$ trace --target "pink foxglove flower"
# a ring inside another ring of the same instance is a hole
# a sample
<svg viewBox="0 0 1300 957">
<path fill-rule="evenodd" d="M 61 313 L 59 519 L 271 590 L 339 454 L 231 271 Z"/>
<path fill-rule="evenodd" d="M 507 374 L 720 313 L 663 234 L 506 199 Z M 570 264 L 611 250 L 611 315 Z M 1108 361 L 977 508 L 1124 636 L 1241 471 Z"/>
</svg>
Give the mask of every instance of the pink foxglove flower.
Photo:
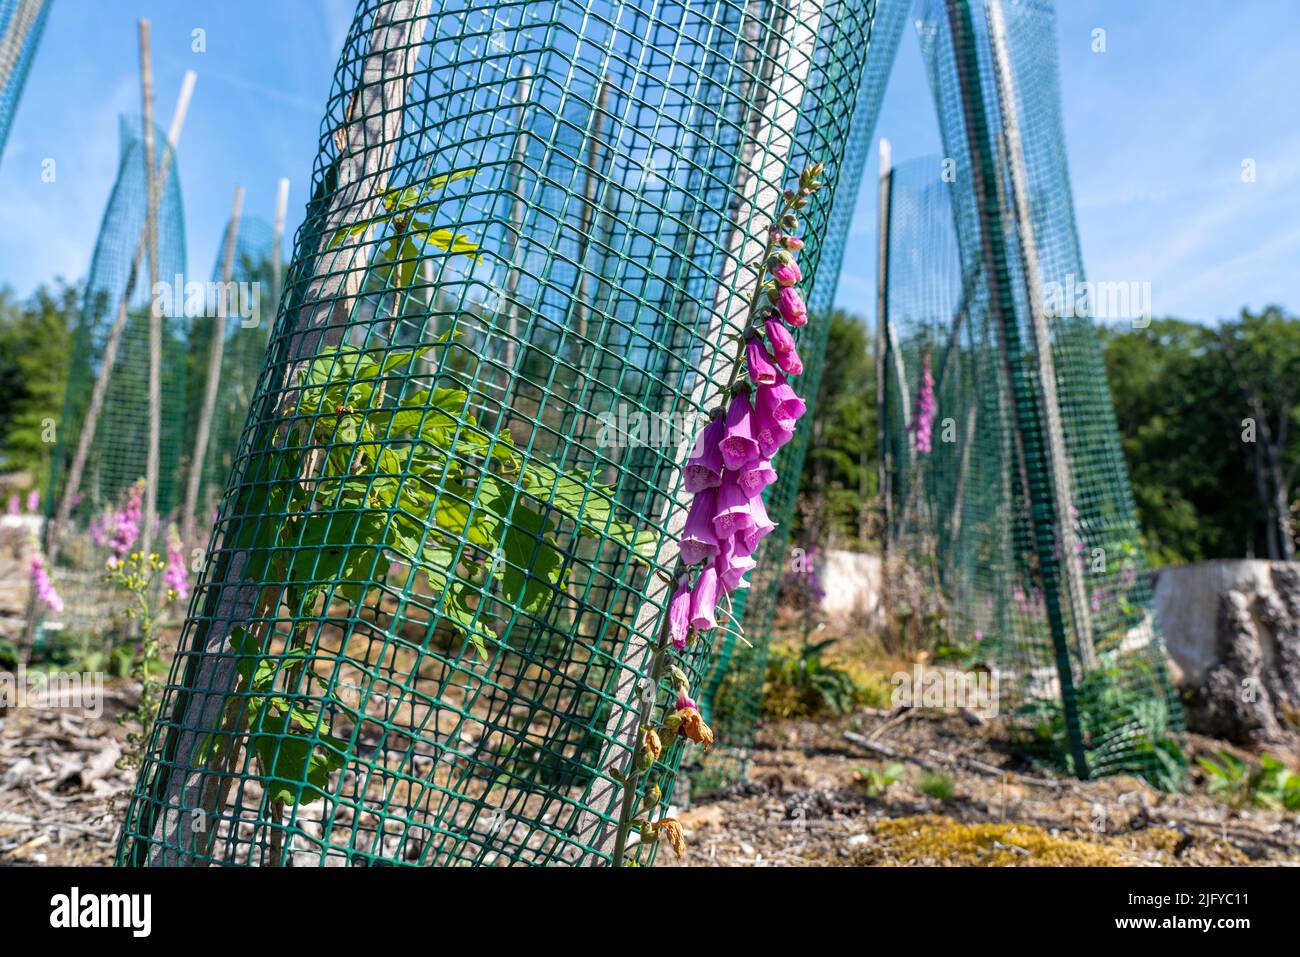
<svg viewBox="0 0 1300 957">
<path fill-rule="evenodd" d="M 725 433 L 720 443 L 720 449 L 726 468 L 735 470 L 742 468 L 754 462 L 760 457 L 758 444 L 753 437 L 752 408 L 748 395 L 742 392 L 733 397 L 726 416 Z"/>
<path fill-rule="evenodd" d="M 760 494 L 769 485 L 776 481 L 778 476 L 768 459 L 763 459 L 748 467 L 738 471 L 736 481 L 747 497 L 752 498 Z"/>
<path fill-rule="evenodd" d="M 719 543 L 724 539 L 729 538 L 752 527 L 751 500 L 738 485 L 735 472 L 727 471 L 717 495 L 717 510 L 713 520 L 713 528 Z"/>
<path fill-rule="evenodd" d="M 756 561 L 744 551 L 740 535 L 720 544 L 719 556 L 714 560 L 718 571 L 720 588 L 729 593 L 748 585 L 743 576 L 756 567 Z"/>
<path fill-rule="evenodd" d="M 32 489 L 28 494 L 26 501 L 26 509 L 29 514 L 37 514 L 40 509 L 40 500 L 41 498 L 39 489 Z"/>
<path fill-rule="evenodd" d="M 33 577 L 33 585 L 36 598 L 56 614 L 62 613 L 64 609 L 64 603 L 55 588 L 45 567 L 44 561 L 39 551 L 34 551 L 31 560 L 31 573 Z"/>
<path fill-rule="evenodd" d="M 719 445 L 725 434 L 725 424 L 720 417 L 710 421 L 698 438 L 692 455 L 684 469 L 684 485 L 687 492 L 696 494 L 708 488 L 716 488 L 721 482 L 724 465 L 723 458 Z"/>
<path fill-rule="evenodd" d="M 690 624 L 698 633 L 716 627 L 715 609 L 717 596 L 718 576 L 716 569 L 711 563 L 699 576 L 691 592 L 690 613 Z"/>
<path fill-rule="evenodd" d="M 164 578 L 166 587 L 175 593 L 177 600 L 183 602 L 187 600 L 189 593 L 188 573 L 186 568 L 182 544 L 176 531 L 173 527 L 169 538 L 167 567 Z"/>
<path fill-rule="evenodd" d="M 713 518 L 716 511 L 717 492 L 713 489 L 707 489 L 697 495 L 688 514 L 679 545 L 680 557 L 683 563 L 689 566 L 698 564 L 716 555 L 718 550 L 717 538 L 713 528 Z"/>
<path fill-rule="evenodd" d="M 794 427 L 787 426 L 776 421 L 768 414 L 761 412 L 755 416 L 755 436 L 763 459 L 771 459 L 776 452 L 794 437 Z"/>
<path fill-rule="evenodd" d="M 16 516 L 21 514 L 21 505 L 19 495 L 13 494 L 8 501 L 6 510 L 8 515 Z"/>
<path fill-rule="evenodd" d="M 796 328 L 807 324 L 807 313 L 806 306 L 799 293 L 792 287 L 787 286 L 780 289 L 776 305 L 784 321 L 790 326 Z"/>
<path fill-rule="evenodd" d="M 802 274 L 797 262 L 786 254 L 776 254 L 780 256 L 784 256 L 784 260 L 777 263 L 770 268 L 771 275 L 778 285 L 787 288 L 802 280 Z"/>
<path fill-rule="evenodd" d="M 686 581 L 682 581 L 679 585 L 670 602 L 669 615 L 670 633 L 674 647 L 679 651 L 684 651 L 687 646 L 687 639 L 690 628 L 691 589 Z"/>
<path fill-rule="evenodd" d="M 779 240 L 780 244 L 788 251 L 795 252 L 802 250 L 805 244 L 803 240 L 794 236 L 782 235 Z"/>
<path fill-rule="evenodd" d="M 786 326 L 775 316 L 770 316 L 764 322 L 764 330 L 774 355 L 778 358 L 784 353 L 795 351 L 796 345 L 794 339 Z"/>
<path fill-rule="evenodd" d="M 144 490 L 144 481 L 138 481 L 128 489 L 126 506 L 115 517 L 112 537 L 109 544 L 111 554 L 108 561 L 109 567 L 117 567 L 129 552 L 140 534 L 140 523 L 142 519 L 142 502 Z"/>
<path fill-rule="evenodd" d="M 759 337 L 755 336 L 749 339 L 746 345 L 746 353 L 749 376 L 756 385 L 770 385 L 775 384 L 778 374 L 777 369 Z"/>
<path fill-rule="evenodd" d="M 932 425 L 936 408 L 934 389 L 934 381 L 931 371 L 930 355 L 928 351 L 924 358 L 920 388 L 918 392 L 913 426 L 914 440 L 914 449 L 917 454 L 929 454 L 932 450 Z"/>
<path fill-rule="evenodd" d="M 750 512 L 752 524 L 741 534 L 741 540 L 745 554 L 751 554 L 756 551 L 759 544 L 775 527 L 767 513 L 760 496 L 750 501 Z"/>
<path fill-rule="evenodd" d="M 798 396 L 785 378 L 778 374 L 778 381 L 770 386 L 760 386 L 756 391 L 755 406 L 761 416 L 765 416 L 787 428 L 792 428 L 806 410 L 806 404 Z"/>
</svg>

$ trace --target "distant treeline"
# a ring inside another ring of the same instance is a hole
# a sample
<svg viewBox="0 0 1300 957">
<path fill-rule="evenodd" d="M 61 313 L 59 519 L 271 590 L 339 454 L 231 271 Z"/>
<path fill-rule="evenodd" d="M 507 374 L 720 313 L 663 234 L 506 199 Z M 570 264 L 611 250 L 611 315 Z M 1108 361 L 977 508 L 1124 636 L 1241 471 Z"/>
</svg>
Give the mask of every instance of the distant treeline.
<svg viewBox="0 0 1300 957">
<path fill-rule="evenodd" d="M 1153 320 L 1147 328 L 1101 328 L 1104 357 L 1136 502 L 1152 562 L 1169 563 L 1224 557 L 1293 558 L 1300 515 L 1296 486 L 1300 460 L 1300 320 L 1272 307 L 1213 325 L 1170 319 Z M 795 539 L 870 550 L 878 547 L 877 427 L 872 339 L 866 322 L 837 310 L 829 316 L 829 343 L 801 487 Z M 21 302 L 8 290 L 0 290 L 0 473 L 26 473 L 39 488 L 46 485 L 53 451 L 47 426 L 61 415 L 69 352 L 79 308 L 77 288 L 58 280 Z"/>
</svg>

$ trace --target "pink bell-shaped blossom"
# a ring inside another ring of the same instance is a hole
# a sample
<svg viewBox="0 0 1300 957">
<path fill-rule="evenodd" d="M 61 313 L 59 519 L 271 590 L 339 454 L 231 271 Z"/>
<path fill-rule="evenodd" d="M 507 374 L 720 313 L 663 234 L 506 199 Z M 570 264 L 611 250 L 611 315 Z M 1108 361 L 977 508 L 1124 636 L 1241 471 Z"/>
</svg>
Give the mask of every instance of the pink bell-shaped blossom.
<svg viewBox="0 0 1300 957">
<path fill-rule="evenodd" d="M 936 408 L 936 401 L 934 391 L 934 381 L 931 369 L 930 355 L 928 351 L 924 357 L 920 388 L 917 395 L 915 414 L 913 425 L 914 451 L 919 454 L 929 454 L 932 449 L 932 425 Z"/>
<path fill-rule="evenodd" d="M 776 452 L 794 437 L 794 429 L 774 420 L 769 414 L 759 413 L 755 415 L 754 433 L 763 459 L 771 459 Z"/>
<path fill-rule="evenodd" d="M 796 343 L 788 328 L 775 316 L 771 316 L 764 322 L 764 330 L 773 354 L 778 358 L 784 353 L 795 351 Z"/>
<path fill-rule="evenodd" d="M 742 392 L 733 396 L 726 418 L 724 434 L 719 446 L 726 468 L 736 470 L 748 465 L 760 458 L 758 444 L 754 439 L 752 422 L 753 410 L 748 395 Z"/>
<path fill-rule="evenodd" d="M 777 369 L 759 337 L 753 336 L 746 343 L 746 353 L 748 372 L 751 379 L 756 385 L 770 385 L 775 384 L 778 374 Z"/>
<path fill-rule="evenodd" d="M 697 495 L 688 514 L 679 545 L 681 560 L 688 566 L 698 564 L 716 555 L 718 550 L 717 538 L 713 528 L 713 518 L 716 511 L 717 491 L 709 488 Z"/>
<path fill-rule="evenodd" d="M 687 645 L 687 639 L 690 628 L 690 616 L 691 590 L 687 581 L 682 581 L 673 595 L 669 607 L 669 623 L 671 639 L 676 650 L 683 651 Z"/>
<path fill-rule="evenodd" d="M 764 420 L 771 419 L 785 428 L 792 428 L 806 410 L 806 404 L 795 392 L 783 376 L 778 375 L 778 381 L 770 386 L 761 386 L 756 390 L 755 407 L 760 418 Z"/>
<path fill-rule="evenodd" d="M 685 489 L 693 495 L 710 488 L 716 488 L 721 482 L 724 465 L 722 453 L 719 446 L 725 434 L 725 424 L 720 417 L 710 421 L 701 432 L 691 456 L 685 467 L 683 476 Z"/>
<path fill-rule="evenodd" d="M 780 288 L 776 304 L 783 320 L 791 327 L 797 328 L 807 324 L 807 311 L 805 303 L 797 290 L 790 286 Z"/>
<path fill-rule="evenodd" d="M 784 374 L 788 375 L 798 375 L 802 374 L 804 368 L 801 359 L 796 351 L 791 351 L 775 357 L 775 363 Z"/>
<path fill-rule="evenodd" d="M 736 474 L 736 482 L 747 497 L 752 498 L 758 495 L 778 477 L 769 460 L 763 459 L 745 469 L 739 470 Z"/>
<path fill-rule="evenodd" d="M 167 587 L 170 591 L 174 592 L 178 601 L 182 602 L 186 601 L 189 595 L 189 588 L 188 571 L 185 564 L 183 547 L 179 536 L 174 527 L 170 531 L 168 547 L 168 557 L 164 580 Z"/>
<path fill-rule="evenodd" d="M 782 287 L 790 287 L 802 280 L 802 274 L 798 263 L 791 257 L 786 256 L 784 261 L 778 263 L 770 268 L 771 275 L 778 285 Z"/>
<path fill-rule="evenodd" d="M 711 563 L 699 576 L 691 592 L 690 611 L 690 624 L 698 633 L 716 627 L 715 613 L 718 583 L 718 574 L 716 569 Z"/>
<path fill-rule="evenodd" d="M 39 551 L 33 551 L 30 567 L 33 580 L 33 587 L 36 598 L 53 612 L 57 614 L 64 612 L 64 603 L 56 590 L 45 566 L 43 558 Z"/>
<path fill-rule="evenodd" d="M 745 554 L 753 554 L 764 537 L 774 530 L 775 524 L 768 515 L 761 497 L 750 500 L 750 513 L 751 523 L 750 527 L 741 533 L 740 541 Z"/>
<path fill-rule="evenodd" d="M 719 543 L 723 540 L 752 527 L 751 500 L 738 485 L 735 472 L 728 470 L 717 493 L 717 508 L 713 522 L 713 528 Z"/>
<path fill-rule="evenodd" d="M 720 544 L 719 554 L 714 561 L 718 571 L 719 586 L 727 593 L 733 592 L 738 588 L 749 587 L 743 576 L 756 567 L 756 561 L 745 550 L 741 535 Z"/>
</svg>

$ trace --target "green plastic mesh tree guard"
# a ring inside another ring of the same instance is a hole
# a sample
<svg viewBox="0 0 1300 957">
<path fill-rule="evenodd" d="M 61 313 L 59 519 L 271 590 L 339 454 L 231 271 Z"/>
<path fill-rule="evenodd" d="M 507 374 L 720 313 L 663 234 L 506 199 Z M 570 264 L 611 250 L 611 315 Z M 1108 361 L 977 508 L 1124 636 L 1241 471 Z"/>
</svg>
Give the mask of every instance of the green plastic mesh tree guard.
<svg viewBox="0 0 1300 957">
<path fill-rule="evenodd" d="M 124 117 L 120 123 L 121 149 L 118 171 L 100 226 L 88 276 L 81 314 L 74 334 L 64 406 L 58 425 L 46 516 L 52 519 L 66 491 L 97 379 L 111 358 L 103 402 L 73 498 L 67 526 L 60 530 L 54 577 L 67 607 L 58 618 L 60 627 L 81 632 L 97 632 L 115 598 L 102 582 L 106 512 L 120 506 L 130 487 L 145 476 L 148 439 L 149 317 L 153 299 L 148 280 L 147 259 L 140 257 L 145 220 L 146 174 L 141 122 Z M 158 516 L 165 517 L 177 506 L 181 492 L 180 458 L 185 434 L 184 409 L 188 320 L 173 309 L 173 298 L 163 295 L 162 406 Z M 184 271 L 186 259 L 181 191 L 175 158 L 162 131 L 155 128 L 155 165 L 168 171 L 158 210 L 159 281 L 170 283 Z M 45 621 L 45 629 L 57 624 L 52 618 Z"/>
<path fill-rule="evenodd" d="M 705 755 L 691 777 L 697 792 L 708 792 L 741 779 L 745 775 L 761 706 L 776 606 L 784 574 L 790 569 L 789 536 L 804 461 L 812 433 L 829 324 L 824 319 L 834 303 L 845 249 L 879 110 L 911 6 L 911 0 L 879 0 L 866 51 L 863 79 L 850 129 L 840 187 L 830 215 L 816 282 L 808 299 L 811 313 L 823 320 L 809 323 L 810 335 L 800 347 L 806 369 L 799 383 L 809 407 L 794 440 L 782 451 L 782 467 L 765 503 L 777 529 L 763 544 L 753 576 L 753 594 L 745 608 L 745 638 L 750 648 L 729 634 L 709 671 L 702 703 L 720 744 Z"/>
<path fill-rule="evenodd" d="M 10 127 L 31 65 L 34 60 L 52 0 L 0 0 L 0 158 L 2 158 Z"/>
<path fill-rule="evenodd" d="M 953 635 L 975 644 L 974 655 L 995 671 L 1000 711 L 1080 777 L 1132 771 L 1169 784 L 1180 776 L 1181 753 L 1170 735 L 1181 723 L 1152 614 L 1144 555 L 1095 329 L 1087 307 L 1062 309 L 1054 290 L 1084 287 L 1061 124 L 1052 5 L 1042 0 L 970 4 L 963 0 L 930 0 L 918 25 L 942 131 L 946 158 L 906 165 L 892 172 L 889 209 L 883 427 L 889 546 L 925 584 L 943 595 Z M 927 364 L 933 383 L 933 413 L 921 397 Z"/>
<path fill-rule="evenodd" d="M 207 383 L 209 363 L 213 347 L 211 322 L 222 321 L 225 330 L 214 410 L 201 468 L 195 519 L 199 530 L 210 527 L 217 501 L 225 491 L 266 352 L 270 328 L 268 317 L 277 299 L 272 251 L 275 233 L 268 223 L 254 217 L 240 216 L 233 241 L 229 288 L 225 288 L 225 254 L 231 225 L 228 221 L 213 269 L 212 285 L 205 295 L 204 319 L 191 321 L 185 416 L 187 445 L 182 456 L 187 475 L 196 452 L 193 447 Z"/>
<path fill-rule="evenodd" d="M 810 161 L 827 161 L 826 186 L 804 212 L 804 274 L 817 266 L 875 7 L 867 0 L 630 3 L 608 0 L 467 4 L 453 0 L 363 0 L 345 44 L 328 106 L 306 220 L 299 232 L 271 343 L 119 846 L 122 864 L 520 864 L 608 862 L 613 848 L 619 789 L 609 770 L 623 765 L 637 736 L 641 695 L 668 692 L 641 686 L 662 615 L 687 499 L 679 480 L 698 418 L 725 386 L 778 196 Z M 695 688 L 710 648 L 698 641 L 688 668 Z M 636 846 L 633 856 L 648 863 L 654 847 Z"/>
</svg>

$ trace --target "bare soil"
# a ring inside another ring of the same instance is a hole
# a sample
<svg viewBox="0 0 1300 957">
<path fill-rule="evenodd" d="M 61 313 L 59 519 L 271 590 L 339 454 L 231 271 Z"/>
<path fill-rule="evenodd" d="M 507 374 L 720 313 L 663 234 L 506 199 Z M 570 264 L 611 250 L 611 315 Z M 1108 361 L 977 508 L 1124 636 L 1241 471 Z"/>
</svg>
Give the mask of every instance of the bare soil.
<svg viewBox="0 0 1300 957">
<path fill-rule="evenodd" d="M 1255 809 L 1229 810 L 1194 782 L 1188 793 L 1164 794 L 1133 776 L 1080 782 L 1027 765 L 1008 750 L 997 725 L 971 726 L 966 719 L 950 713 L 868 711 L 838 720 L 767 721 L 760 728 L 748 780 L 679 813 L 689 851 L 681 866 L 810 866 L 907 865 L 974 866 L 1063 865 L 1117 866 L 1300 865 L 1300 817 L 1293 813 Z M 898 762 L 906 772 L 877 797 L 869 795 L 864 770 Z M 925 775 L 938 772 L 952 779 L 953 795 L 945 800 L 926 796 L 916 788 Z M 1222 743 L 1192 735 L 1187 742 L 1194 755 L 1223 748 Z M 845 737 L 845 731 L 895 753 L 886 758 Z M 665 850 L 656 861 L 661 866 L 679 866 Z"/>
</svg>

